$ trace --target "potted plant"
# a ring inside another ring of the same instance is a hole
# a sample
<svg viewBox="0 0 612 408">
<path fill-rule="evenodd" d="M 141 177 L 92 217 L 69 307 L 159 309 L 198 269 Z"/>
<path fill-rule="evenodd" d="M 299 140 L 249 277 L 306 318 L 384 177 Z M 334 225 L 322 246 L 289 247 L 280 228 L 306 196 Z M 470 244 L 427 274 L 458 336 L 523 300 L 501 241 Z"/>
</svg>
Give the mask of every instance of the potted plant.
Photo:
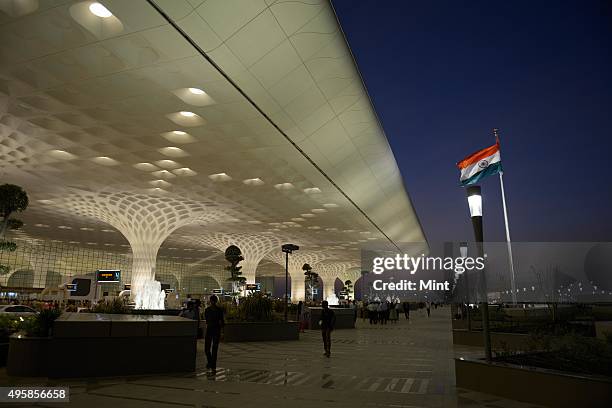
<svg viewBox="0 0 612 408">
<path fill-rule="evenodd" d="M 312 271 L 312 267 L 307 263 L 302 266 L 302 270 L 304 270 L 305 280 L 306 281 L 308 290 L 310 294 L 311 301 L 314 301 L 314 290 L 318 282 L 319 275 L 315 272 Z"/>
<path fill-rule="evenodd" d="M 10 337 L 7 368 L 8 375 L 19 376 L 46 376 L 48 368 L 48 354 L 49 342 L 52 332 L 53 324 L 59 316 L 61 312 L 56 309 L 45 309 L 35 316 L 26 318 L 21 321 L 18 331 Z"/>
<path fill-rule="evenodd" d="M 230 245 L 225 251 L 225 258 L 230 264 L 225 269 L 230 272 L 230 277 L 227 279 L 232 282 L 232 295 L 236 298 L 241 291 L 240 289 L 246 282 L 246 278 L 242 277 L 241 267 L 237 264 L 244 260 L 240 248 L 234 245 Z"/>
<path fill-rule="evenodd" d="M 16 251 L 17 245 L 15 242 L 7 240 L 6 235 L 9 230 L 16 230 L 22 227 L 23 223 L 21 220 L 10 217 L 16 212 L 22 212 L 27 208 L 29 201 L 27 194 L 20 186 L 9 184 L 2 184 L 0 188 L 0 251 Z M 10 272 L 9 266 L 0 264 L 0 276 Z"/>
</svg>

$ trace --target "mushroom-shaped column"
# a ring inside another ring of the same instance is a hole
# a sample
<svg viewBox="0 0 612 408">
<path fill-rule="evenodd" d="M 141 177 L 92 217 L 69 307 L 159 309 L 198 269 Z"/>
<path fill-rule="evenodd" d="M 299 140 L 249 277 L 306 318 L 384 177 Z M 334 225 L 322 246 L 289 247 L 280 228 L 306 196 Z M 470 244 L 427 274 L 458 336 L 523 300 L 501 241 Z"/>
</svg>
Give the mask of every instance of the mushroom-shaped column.
<svg viewBox="0 0 612 408">
<path fill-rule="evenodd" d="M 331 257 L 330 253 L 304 250 L 299 250 L 289 255 L 288 271 L 291 278 L 291 298 L 292 302 L 305 300 L 305 278 L 302 266 L 306 263 L 311 265 L 315 265 L 322 261 Z M 285 254 L 279 250 L 280 251 L 270 253 L 267 258 L 276 263 L 280 264 L 284 269 L 286 260 Z M 314 266 L 312 271 L 317 272 L 316 268 Z"/>
<path fill-rule="evenodd" d="M 359 265 L 357 262 L 349 261 L 343 262 L 321 263 L 315 266 L 316 271 L 319 271 L 323 284 L 323 299 L 329 301 L 333 299 L 336 301 L 334 288 L 336 279 L 339 278 L 344 282 L 343 278 L 348 270 L 355 268 Z"/>
<path fill-rule="evenodd" d="M 176 229 L 194 222 L 218 220 L 222 216 L 216 211 L 212 210 L 197 202 L 166 197 L 125 193 L 78 193 L 65 197 L 61 206 L 75 214 L 97 219 L 113 226 L 123 234 L 130 244 L 132 252 L 131 294 L 136 304 L 136 308 L 155 309 L 164 309 L 161 284 L 155 280 L 155 268 L 157 253 L 164 240 Z"/>
<path fill-rule="evenodd" d="M 242 253 L 244 260 L 240 262 L 242 276 L 246 278 L 246 283 L 255 283 L 257 265 L 270 252 L 275 249 L 280 249 L 281 245 L 283 241 L 277 236 L 267 233 L 258 234 L 250 233 L 239 233 L 233 234 L 212 232 L 200 236 L 193 237 L 194 241 L 204 245 L 212 247 L 224 252 L 226 248 L 231 245 L 235 245 L 239 247 Z"/>
</svg>

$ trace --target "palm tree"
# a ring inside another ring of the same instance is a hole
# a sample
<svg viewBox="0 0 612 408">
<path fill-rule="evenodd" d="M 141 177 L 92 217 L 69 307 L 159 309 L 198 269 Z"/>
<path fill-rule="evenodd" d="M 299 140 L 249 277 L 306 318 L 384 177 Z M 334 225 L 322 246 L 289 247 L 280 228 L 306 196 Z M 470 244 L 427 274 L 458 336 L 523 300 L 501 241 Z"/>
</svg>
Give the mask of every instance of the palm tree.
<svg viewBox="0 0 612 408">
<path fill-rule="evenodd" d="M 246 278 L 241 276 L 242 274 L 241 269 L 242 267 L 237 264 L 244 260 L 240 248 L 234 245 L 230 245 L 225 251 L 225 258 L 230 264 L 225 269 L 230 272 L 230 276 L 227 280 L 232 282 L 232 295 L 236 297 L 240 292 L 240 287 L 246 283 Z"/>
<path fill-rule="evenodd" d="M 311 301 L 314 301 L 314 290 L 316 286 L 318 283 L 318 279 L 319 275 L 315 272 L 312 271 L 312 267 L 307 263 L 305 263 L 302 268 L 303 271 L 304 269 L 305 280 L 308 285 L 308 288 L 310 293 Z"/>
</svg>

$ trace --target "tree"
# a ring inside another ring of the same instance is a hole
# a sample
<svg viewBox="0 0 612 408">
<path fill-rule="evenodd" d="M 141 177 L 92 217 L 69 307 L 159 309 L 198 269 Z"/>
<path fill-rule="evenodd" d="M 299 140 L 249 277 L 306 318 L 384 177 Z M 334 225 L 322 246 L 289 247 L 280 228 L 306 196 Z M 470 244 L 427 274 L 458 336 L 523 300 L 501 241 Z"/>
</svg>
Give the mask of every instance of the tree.
<svg viewBox="0 0 612 408">
<path fill-rule="evenodd" d="M 26 192 L 19 186 L 11 184 L 0 185 L 0 216 L 2 219 L 0 226 L 0 250 L 15 251 L 17 246 L 16 243 L 6 240 L 6 235 L 9 230 L 16 230 L 24 226 L 22 221 L 11 217 L 12 214 L 16 212 L 21 212 L 25 210 L 29 204 L 29 200 Z"/>
<path fill-rule="evenodd" d="M 344 290 L 345 290 L 347 294 L 347 297 L 350 301 L 350 297 L 352 293 L 353 289 L 353 285 L 351 280 L 346 280 L 344 283 Z"/>
<path fill-rule="evenodd" d="M 312 267 L 307 263 L 302 266 L 302 270 L 304 270 L 305 280 L 308 286 L 307 287 L 309 291 L 310 295 L 311 301 L 314 301 L 314 290 L 318 282 L 319 275 L 315 272 L 312 271 Z"/>
<path fill-rule="evenodd" d="M 28 207 L 29 201 L 27 194 L 21 187 L 11 184 L 0 185 L 0 217 L 2 217 L 0 225 L 0 251 L 6 250 L 11 252 L 17 250 L 17 244 L 6 239 L 8 230 L 16 230 L 24 226 L 22 221 L 11 217 L 12 213 L 24 211 Z M 0 264 L 0 275 L 6 274 L 10 272 L 10 266 Z"/>
<path fill-rule="evenodd" d="M 237 264 L 244 260 L 240 248 L 234 245 L 230 245 L 225 251 L 225 258 L 230 264 L 225 269 L 230 272 L 230 276 L 227 280 L 232 282 L 232 295 L 237 296 L 240 291 L 240 287 L 246 283 L 246 278 L 241 276 L 242 274 L 241 269 L 242 267 Z"/>
</svg>

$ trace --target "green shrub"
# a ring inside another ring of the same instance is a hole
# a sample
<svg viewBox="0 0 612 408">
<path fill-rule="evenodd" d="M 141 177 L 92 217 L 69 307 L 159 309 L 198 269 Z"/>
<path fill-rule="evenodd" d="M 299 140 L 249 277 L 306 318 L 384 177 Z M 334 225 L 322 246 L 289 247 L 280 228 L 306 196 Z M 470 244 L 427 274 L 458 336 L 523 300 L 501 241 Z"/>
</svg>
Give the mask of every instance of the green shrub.
<svg viewBox="0 0 612 408">
<path fill-rule="evenodd" d="M 50 335 L 54 322 L 60 315 L 61 311 L 54 309 L 45 309 L 35 316 L 28 317 L 19 323 L 18 331 L 23 333 L 29 337 L 46 337 Z"/>
<path fill-rule="evenodd" d="M 123 300 L 119 298 L 114 298 L 112 299 L 105 299 L 99 302 L 91 309 L 94 313 L 117 314 L 123 314 L 128 312 L 128 309 Z"/>
<path fill-rule="evenodd" d="M 271 300 L 260 293 L 254 293 L 240 300 L 239 307 L 239 319 L 245 321 L 272 321 L 273 319 L 272 310 L 273 308 Z"/>
</svg>

